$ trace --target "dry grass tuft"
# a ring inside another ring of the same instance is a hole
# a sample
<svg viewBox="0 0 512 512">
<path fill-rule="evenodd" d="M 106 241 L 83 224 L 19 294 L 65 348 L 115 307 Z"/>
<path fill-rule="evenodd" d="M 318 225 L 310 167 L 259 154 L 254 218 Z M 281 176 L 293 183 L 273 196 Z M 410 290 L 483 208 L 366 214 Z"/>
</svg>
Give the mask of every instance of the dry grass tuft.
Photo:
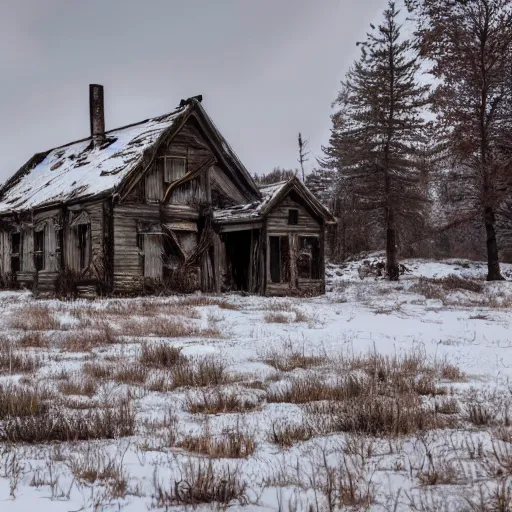
<svg viewBox="0 0 512 512">
<path fill-rule="evenodd" d="M 37 356 L 18 351 L 13 346 L 8 340 L 0 341 L 0 373 L 16 374 L 21 373 L 31 373 L 36 371 L 42 364 L 41 359 Z"/>
<path fill-rule="evenodd" d="M 168 368 L 185 362 L 185 358 L 182 354 L 182 347 L 175 347 L 164 342 L 160 343 L 150 344 L 146 343 L 142 345 L 141 353 L 139 359 L 140 363 L 149 367 L 160 368 Z"/>
<path fill-rule="evenodd" d="M 190 505 L 195 507 L 201 504 L 212 504 L 217 503 L 225 507 L 236 501 L 242 505 L 247 504 L 246 485 L 242 480 L 237 469 L 225 468 L 214 468 L 212 461 L 194 460 L 184 464 L 181 481 L 172 481 L 167 489 L 159 483 L 154 481 L 155 492 L 154 497 L 156 508 L 166 508 L 178 505 Z"/>
<path fill-rule="evenodd" d="M 210 326 L 206 328 L 201 328 L 195 325 L 190 322 L 186 323 L 167 317 L 157 317 L 155 318 L 144 318 L 139 321 L 130 319 L 122 323 L 120 330 L 123 335 L 138 337 L 156 336 L 166 338 L 200 337 L 205 338 L 218 338 L 222 337 L 222 333 L 216 327 Z"/>
<path fill-rule="evenodd" d="M 58 388 L 59 392 L 65 395 L 81 395 L 89 397 L 89 398 L 95 395 L 98 387 L 97 381 L 90 377 L 83 378 L 80 374 L 79 376 L 74 376 L 69 380 L 65 380 L 59 383 Z"/>
<path fill-rule="evenodd" d="M 48 406 L 47 401 L 50 397 L 49 392 L 44 390 L 30 388 L 13 384 L 7 385 L 0 385 L 0 420 L 5 420 L 14 417 L 28 417 L 43 414 L 48 410 Z"/>
<path fill-rule="evenodd" d="M 201 387 L 216 386 L 233 382 L 234 379 L 227 374 L 226 369 L 226 363 L 218 357 L 210 356 L 206 356 L 188 360 L 171 368 L 172 387 L 174 389 L 182 387 Z"/>
<path fill-rule="evenodd" d="M 15 443 L 40 443 L 56 441 L 72 441 L 102 439 L 116 439 L 120 437 L 133 435 L 135 428 L 135 416 L 129 399 L 124 399 L 115 403 L 112 407 L 87 411 L 69 411 L 65 410 L 57 411 L 49 410 L 28 416 L 20 417 L 12 417 L 4 421 L 2 432 L 0 432 L 0 440 Z"/>
<path fill-rule="evenodd" d="M 100 324 L 100 330 L 87 330 L 73 331 L 66 334 L 61 342 L 62 349 L 69 352 L 89 352 L 96 348 L 104 346 L 109 346 L 118 343 L 119 339 L 114 333 L 111 327 L 106 322 L 102 325 Z"/>
<path fill-rule="evenodd" d="M 306 441 L 312 438 L 315 434 L 312 428 L 304 422 L 301 424 L 291 424 L 280 421 L 274 421 L 272 424 L 271 430 L 268 435 L 268 440 L 273 443 L 278 445 L 284 448 L 288 448 L 292 446 L 296 443 Z"/>
<path fill-rule="evenodd" d="M 258 404 L 250 400 L 245 400 L 234 391 L 224 392 L 217 390 L 211 391 L 203 391 L 198 394 L 187 394 L 186 401 L 186 408 L 188 412 L 195 413 L 211 414 L 234 413 L 239 413 L 254 410 Z"/>
<path fill-rule="evenodd" d="M 267 323 L 275 323 L 284 324 L 291 323 L 292 321 L 292 317 L 288 314 L 281 312 L 269 312 L 264 315 L 264 321 Z"/>
<path fill-rule="evenodd" d="M 205 455 L 214 458 L 245 458 L 253 454 L 256 448 L 256 442 L 254 436 L 243 431 L 238 424 L 234 431 L 224 433 L 219 436 L 212 435 L 207 425 L 203 434 L 199 436 L 186 435 L 178 445 L 189 452 Z"/>
<path fill-rule="evenodd" d="M 27 331 L 42 331 L 57 330 L 61 327 L 59 320 L 56 318 L 55 313 L 50 307 L 42 305 L 28 305 L 16 313 L 16 315 L 11 318 L 10 325 L 12 328 Z"/>
<path fill-rule="evenodd" d="M 50 345 L 50 341 L 48 337 L 43 334 L 39 332 L 31 332 L 29 331 L 16 341 L 17 346 L 21 348 L 48 348 Z"/>
<path fill-rule="evenodd" d="M 315 401 L 330 400 L 342 400 L 360 396 L 370 393 L 372 391 L 364 388 L 364 384 L 354 377 L 350 377 L 343 379 L 339 379 L 337 383 L 329 384 L 317 376 L 310 376 L 306 378 L 293 379 L 289 385 L 267 390 L 267 401 L 270 403 L 284 403 L 304 404 Z"/>
<path fill-rule="evenodd" d="M 268 350 L 263 356 L 264 362 L 278 370 L 286 372 L 296 369 L 305 369 L 323 364 L 326 362 L 327 358 L 322 356 L 306 354 L 303 346 L 302 349 L 295 347 L 291 344 L 286 344 L 281 347 Z"/>
<path fill-rule="evenodd" d="M 148 368 L 145 366 L 137 362 L 124 362 L 114 367 L 113 379 L 117 382 L 130 385 L 144 385 L 148 376 Z"/>
<path fill-rule="evenodd" d="M 85 376 L 97 380 L 105 380 L 112 379 L 114 374 L 114 369 L 113 365 L 107 364 L 103 362 L 85 362 L 82 369 Z"/>
</svg>

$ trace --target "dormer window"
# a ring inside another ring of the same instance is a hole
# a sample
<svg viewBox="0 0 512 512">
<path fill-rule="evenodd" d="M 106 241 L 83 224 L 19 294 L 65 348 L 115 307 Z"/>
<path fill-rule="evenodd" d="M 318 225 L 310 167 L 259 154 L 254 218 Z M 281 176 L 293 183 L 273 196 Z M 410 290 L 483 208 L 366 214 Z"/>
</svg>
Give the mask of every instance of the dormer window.
<svg viewBox="0 0 512 512">
<path fill-rule="evenodd" d="M 291 225 L 297 225 L 298 223 L 298 216 L 299 212 L 298 209 L 289 209 L 288 212 L 288 224 Z"/>
</svg>

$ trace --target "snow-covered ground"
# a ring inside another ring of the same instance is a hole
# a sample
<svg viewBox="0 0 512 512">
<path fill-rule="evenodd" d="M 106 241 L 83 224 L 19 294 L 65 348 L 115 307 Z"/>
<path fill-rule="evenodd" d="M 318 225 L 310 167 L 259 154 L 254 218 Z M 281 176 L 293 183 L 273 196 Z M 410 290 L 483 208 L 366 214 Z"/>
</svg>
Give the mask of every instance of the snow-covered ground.
<svg viewBox="0 0 512 512">
<path fill-rule="evenodd" d="M 241 295 L 97 300 L 92 302 L 35 301 L 28 292 L 0 293 L 0 323 L 2 330 L 0 360 L 0 510 L 17 511 L 123 510 L 131 511 L 223 508 L 208 499 L 239 495 L 225 506 L 230 510 L 259 511 L 360 510 L 512 510 L 512 431 L 509 426 L 512 367 L 512 282 L 485 283 L 485 264 L 456 260 L 442 262 L 406 260 L 407 272 L 397 284 L 373 277 L 359 278 L 360 261 L 327 266 L 328 293 L 317 298 L 267 298 Z M 123 421 L 120 410 L 135 418 L 128 435 L 118 437 L 119 428 L 112 429 L 114 439 L 81 441 L 80 422 L 109 421 L 105 411 L 114 411 L 114 421 Z M 32 390 L 30 414 L 5 404 L 14 390 Z M 165 364 L 148 350 L 163 345 L 183 349 Z M 49 437 L 56 440 L 65 422 L 71 442 L 18 442 Z M 365 433 L 350 426 L 351 420 L 372 409 L 361 425 Z M 380 405 L 390 402 L 393 417 L 387 418 Z M 491 508 L 501 495 L 509 508 Z M 503 266 L 504 275 L 512 276 L 512 266 Z M 326 386 L 343 393 L 325 395 Z M 48 423 L 38 422 L 38 417 L 55 418 Z"/>
</svg>

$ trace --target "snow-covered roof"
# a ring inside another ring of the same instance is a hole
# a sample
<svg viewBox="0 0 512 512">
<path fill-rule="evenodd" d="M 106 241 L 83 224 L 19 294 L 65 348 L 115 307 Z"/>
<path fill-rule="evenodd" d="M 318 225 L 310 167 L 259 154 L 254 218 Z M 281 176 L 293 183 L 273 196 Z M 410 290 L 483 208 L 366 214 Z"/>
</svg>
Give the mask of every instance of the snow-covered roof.
<svg viewBox="0 0 512 512">
<path fill-rule="evenodd" d="M 0 213 L 25 210 L 68 201 L 93 197 L 99 194 L 114 191 L 128 174 L 140 163 L 146 150 L 155 144 L 163 133 L 167 130 L 191 107 L 185 106 L 177 109 L 172 113 L 106 132 L 106 142 L 98 147 L 93 147 L 91 137 L 56 148 L 44 153 L 37 154 L 0 189 Z"/>
<path fill-rule="evenodd" d="M 227 221 L 232 222 L 256 220 L 263 215 L 266 207 L 283 189 L 288 184 L 288 180 L 276 183 L 262 186 L 258 188 L 262 196 L 261 200 L 246 204 L 238 205 L 230 208 L 215 210 L 214 213 L 214 219 L 220 222 Z"/>
<path fill-rule="evenodd" d="M 287 193 L 293 190 L 299 194 L 303 199 L 313 210 L 317 214 L 322 217 L 328 222 L 337 222 L 332 215 L 295 175 L 292 179 L 258 187 L 261 195 L 261 200 L 246 204 L 239 205 L 225 209 L 219 209 L 214 211 L 214 220 L 222 224 L 227 223 L 248 222 L 262 218 L 270 211 L 279 200 L 287 195 Z"/>
</svg>

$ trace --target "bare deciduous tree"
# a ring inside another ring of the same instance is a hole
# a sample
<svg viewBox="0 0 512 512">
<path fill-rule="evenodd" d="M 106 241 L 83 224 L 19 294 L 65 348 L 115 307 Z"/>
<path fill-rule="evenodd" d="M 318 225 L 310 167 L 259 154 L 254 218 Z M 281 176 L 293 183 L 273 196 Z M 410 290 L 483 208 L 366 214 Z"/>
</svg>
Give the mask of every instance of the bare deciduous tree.
<svg viewBox="0 0 512 512">
<path fill-rule="evenodd" d="M 432 64 L 430 71 L 438 83 L 433 96 L 433 107 L 437 115 L 437 125 L 443 152 L 451 170 L 448 177 L 464 195 L 463 215 L 470 219 L 478 219 L 485 226 L 488 266 L 487 280 L 501 280 L 496 229 L 497 217 L 511 211 L 506 199 L 510 196 L 512 156 L 512 3 L 508 0 L 409 0 L 409 7 L 417 16 L 417 37 L 422 56 Z"/>
</svg>

